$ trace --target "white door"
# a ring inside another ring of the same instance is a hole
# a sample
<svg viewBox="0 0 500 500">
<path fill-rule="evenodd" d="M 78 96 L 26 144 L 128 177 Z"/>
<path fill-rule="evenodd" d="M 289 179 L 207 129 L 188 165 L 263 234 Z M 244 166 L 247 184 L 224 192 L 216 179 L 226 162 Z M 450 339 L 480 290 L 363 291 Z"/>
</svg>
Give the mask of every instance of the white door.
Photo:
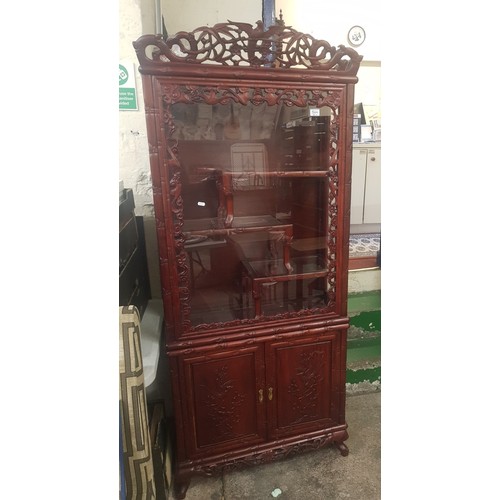
<svg viewBox="0 0 500 500">
<path fill-rule="evenodd" d="M 352 170 L 351 193 L 351 217 L 350 224 L 363 224 L 364 201 L 365 193 L 365 177 L 366 167 L 367 149 L 363 149 L 353 148 Z"/>
<path fill-rule="evenodd" d="M 381 223 L 381 148 L 367 149 L 366 166 L 366 181 L 364 201 L 364 214 L 363 223 L 367 224 L 374 223 Z"/>
</svg>

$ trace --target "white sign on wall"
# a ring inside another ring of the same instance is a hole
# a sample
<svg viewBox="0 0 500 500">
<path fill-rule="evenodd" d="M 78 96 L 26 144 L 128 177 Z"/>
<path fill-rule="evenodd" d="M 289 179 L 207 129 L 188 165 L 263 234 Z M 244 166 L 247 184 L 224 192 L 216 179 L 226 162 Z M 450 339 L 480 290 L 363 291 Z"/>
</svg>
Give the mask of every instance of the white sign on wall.
<svg viewBox="0 0 500 500">
<path fill-rule="evenodd" d="M 138 110 L 137 101 L 137 95 L 135 77 L 134 64 L 128 61 L 121 61 L 119 64 L 119 110 Z"/>
</svg>

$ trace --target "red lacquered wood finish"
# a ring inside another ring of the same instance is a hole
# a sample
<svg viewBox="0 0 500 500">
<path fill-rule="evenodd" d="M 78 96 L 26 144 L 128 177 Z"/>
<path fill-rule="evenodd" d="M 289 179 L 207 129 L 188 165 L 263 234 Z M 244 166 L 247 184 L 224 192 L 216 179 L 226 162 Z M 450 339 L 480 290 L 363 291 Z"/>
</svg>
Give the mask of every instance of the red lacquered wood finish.
<svg viewBox="0 0 500 500">
<path fill-rule="evenodd" d="M 145 35 L 134 42 L 142 73 L 165 319 L 166 352 L 170 360 L 176 436 L 174 463 L 174 495 L 183 499 L 193 473 L 209 475 L 239 467 L 262 463 L 332 443 L 346 456 L 345 386 L 347 317 L 347 287 L 354 83 L 362 56 L 343 46 L 336 47 L 280 24 L 263 31 L 262 25 L 229 22 L 177 34 L 165 40 L 159 36 Z"/>
</svg>

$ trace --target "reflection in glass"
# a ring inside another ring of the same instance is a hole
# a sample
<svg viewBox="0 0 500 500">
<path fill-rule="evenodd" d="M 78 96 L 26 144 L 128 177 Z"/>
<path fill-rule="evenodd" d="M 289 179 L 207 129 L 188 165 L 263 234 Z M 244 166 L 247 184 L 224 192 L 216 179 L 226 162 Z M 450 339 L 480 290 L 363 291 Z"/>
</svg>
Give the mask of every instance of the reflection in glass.
<svg viewBox="0 0 500 500">
<path fill-rule="evenodd" d="M 172 136 L 176 143 L 181 166 L 184 248 L 188 258 L 190 297 L 190 320 L 192 325 L 258 318 L 297 312 L 303 309 L 323 307 L 327 304 L 328 167 L 330 147 L 331 108 L 325 107 L 312 111 L 307 107 L 255 105 L 230 102 L 216 105 L 176 103 L 171 106 L 174 128 Z"/>
</svg>

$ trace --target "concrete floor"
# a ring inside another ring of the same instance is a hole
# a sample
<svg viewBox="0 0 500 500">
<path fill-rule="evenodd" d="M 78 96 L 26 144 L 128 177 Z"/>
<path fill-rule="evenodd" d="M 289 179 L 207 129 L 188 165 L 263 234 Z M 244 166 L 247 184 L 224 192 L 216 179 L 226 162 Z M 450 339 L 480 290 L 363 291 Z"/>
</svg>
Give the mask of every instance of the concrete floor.
<svg viewBox="0 0 500 500">
<path fill-rule="evenodd" d="M 360 500 L 379 500 L 381 493 L 381 445 L 380 441 L 381 427 L 381 391 L 362 394 L 348 395 L 346 407 L 346 418 L 348 425 L 349 438 L 346 443 L 350 451 L 348 457 L 342 457 L 335 447 L 329 447 L 272 463 L 223 474 L 216 478 L 194 477 L 186 495 L 186 500 L 239 500 L 243 499 L 262 500 L 276 498 L 280 500 L 335 500 L 339 499 Z"/>
</svg>

